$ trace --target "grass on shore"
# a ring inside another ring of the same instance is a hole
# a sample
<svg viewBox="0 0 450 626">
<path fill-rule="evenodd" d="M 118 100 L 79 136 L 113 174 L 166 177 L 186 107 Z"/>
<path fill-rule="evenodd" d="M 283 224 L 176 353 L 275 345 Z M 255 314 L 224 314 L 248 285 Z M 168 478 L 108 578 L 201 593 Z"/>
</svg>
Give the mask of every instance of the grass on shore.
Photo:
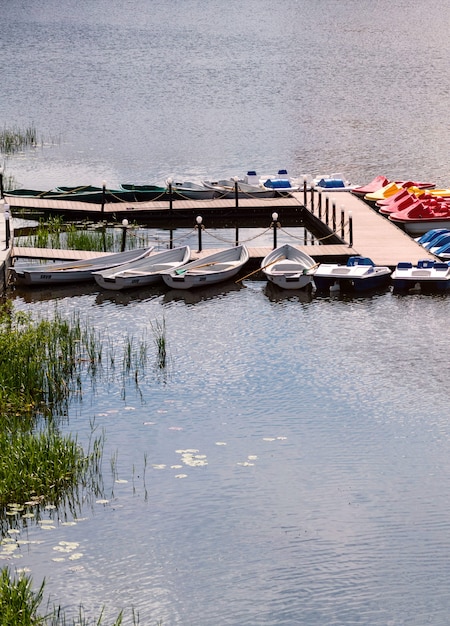
<svg viewBox="0 0 450 626">
<path fill-rule="evenodd" d="M 29 575 L 12 576 L 8 568 L 3 568 L 0 573 L 0 626 L 100 626 L 103 622 L 103 613 L 93 621 L 86 619 L 82 607 L 80 607 L 78 616 L 74 618 L 68 618 L 61 607 L 47 607 L 44 614 L 40 612 L 44 596 L 45 580 L 37 590 L 33 590 L 32 579 Z M 121 626 L 123 619 L 123 611 L 121 611 L 116 619 L 110 626 Z M 137 626 L 140 618 L 133 611 L 133 625 Z"/>
</svg>

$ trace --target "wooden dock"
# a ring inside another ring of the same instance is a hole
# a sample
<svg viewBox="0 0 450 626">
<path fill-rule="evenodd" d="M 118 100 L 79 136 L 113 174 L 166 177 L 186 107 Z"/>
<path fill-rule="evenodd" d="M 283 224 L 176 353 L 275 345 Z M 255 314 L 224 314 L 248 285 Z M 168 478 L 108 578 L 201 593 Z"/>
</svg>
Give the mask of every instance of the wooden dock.
<svg viewBox="0 0 450 626">
<path fill-rule="evenodd" d="M 324 197 L 328 197 L 330 210 L 333 202 L 336 206 L 337 220 L 340 225 L 341 211 L 344 211 L 345 235 L 348 240 L 349 234 L 348 223 L 351 216 L 353 234 L 352 241 L 352 249 L 356 251 L 355 254 L 370 257 L 376 265 L 388 266 L 392 268 L 402 261 L 408 261 L 414 264 L 421 259 L 429 258 L 433 259 L 437 258 L 428 252 L 404 231 L 350 192 L 342 192 L 326 193 L 322 192 L 322 217 L 321 221 L 325 221 L 324 202 Z M 314 209 L 311 209 L 311 194 L 307 193 L 307 207 L 309 213 L 318 219 L 318 194 L 315 193 Z M 304 201 L 303 193 L 292 194 L 299 201 Z"/>
<path fill-rule="evenodd" d="M 320 245 L 298 246 L 319 262 L 343 262 L 351 255 L 369 256 L 377 265 L 386 265 L 393 268 L 402 260 L 414 263 L 423 258 L 434 258 L 401 229 L 349 192 L 321 192 L 321 214 L 319 218 L 319 203 L 318 194 L 314 192 L 314 206 L 311 205 L 311 193 L 298 192 L 289 197 L 265 199 L 239 199 L 237 207 L 235 200 L 175 200 L 170 208 L 169 202 L 107 203 L 103 208 L 98 204 L 69 201 L 28 198 L 7 198 L 12 211 L 20 207 L 45 213 L 61 213 L 66 217 L 114 221 L 122 220 L 124 215 L 138 222 L 142 219 L 146 221 L 152 216 L 169 220 L 174 224 L 179 219 L 194 215 L 226 217 L 233 215 L 239 227 L 239 216 L 271 217 L 275 211 L 281 224 L 285 216 L 298 216 L 298 223 L 320 231 Z M 6 248 L 0 252 L 0 263 L 3 268 L 9 259 L 21 257 L 63 260 L 77 260 L 99 256 L 98 252 L 32 249 L 6 246 L 4 216 L 0 208 L 0 248 L 2 236 Z M 254 262 L 261 260 L 271 249 L 267 247 L 249 247 L 250 257 Z M 192 259 L 201 258 L 211 253 L 211 249 L 192 253 Z M 334 233 L 331 218 L 333 204 L 338 225 Z M 350 217 L 352 224 L 352 246 L 349 245 L 349 227 Z M 341 212 L 344 216 L 344 229 L 341 233 Z M 326 197 L 329 208 L 327 221 L 325 210 Z"/>
</svg>

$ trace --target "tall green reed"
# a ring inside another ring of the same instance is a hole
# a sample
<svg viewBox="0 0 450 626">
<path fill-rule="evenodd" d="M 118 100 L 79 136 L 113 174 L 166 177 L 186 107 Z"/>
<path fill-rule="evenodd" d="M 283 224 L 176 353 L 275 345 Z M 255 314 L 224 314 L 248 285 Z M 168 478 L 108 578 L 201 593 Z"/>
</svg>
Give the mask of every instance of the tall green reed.
<svg viewBox="0 0 450 626">
<path fill-rule="evenodd" d="M 33 146 L 37 145 L 38 140 L 37 137 L 37 132 L 35 127 L 32 123 L 31 125 L 23 129 L 16 127 L 7 128 L 6 125 L 0 132 L 0 152 L 6 155 L 11 155 Z"/>
</svg>

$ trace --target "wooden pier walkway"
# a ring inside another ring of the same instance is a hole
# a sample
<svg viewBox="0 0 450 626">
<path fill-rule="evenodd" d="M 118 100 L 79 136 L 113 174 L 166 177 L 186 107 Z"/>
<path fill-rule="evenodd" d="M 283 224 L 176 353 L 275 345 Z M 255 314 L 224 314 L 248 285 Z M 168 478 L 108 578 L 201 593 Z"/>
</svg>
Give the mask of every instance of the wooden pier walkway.
<svg viewBox="0 0 450 626">
<path fill-rule="evenodd" d="M 349 192 L 321 192 L 321 215 L 319 220 L 318 193 L 314 192 L 314 206 L 311 206 L 311 192 L 298 192 L 287 198 L 257 199 L 239 199 L 237 208 L 234 200 L 177 200 L 172 203 L 172 210 L 167 201 L 161 202 L 121 203 L 109 203 L 104 206 L 90 203 L 30 198 L 6 198 L 12 211 L 22 207 L 47 213 L 62 213 L 67 217 L 101 220 L 122 220 L 124 215 L 139 222 L 141 217 L 146 219 L 152 215 L 169 219 L 174 223 L 178 218 L 195 215 L 225 217 L 232 212 L 239 227 L 239 215 L 265 217 L 271 220 L 272 213 L 277 212 L 279 221 L 283 227 L 283 215 L 298 216 L 298 220 L 302 225 L 319 227 L 324 234 L 319 245 L 299 246 L 318 262 L 343 262 L 351 255 L 369 256 L 377 265 L 385 265 L 394 268 L 400 260 L 415 263 L 422 258 L 435 258 L 401 229 L 371 208 L 364 202 Z M 7 245 L 3 202 L 0 206 L 0 277 L 5 286 L 7 268 L 12 259 L 19 257 L 76 260 L 98 256 L 98 252 L 20 248 L 12 246 L 14 219 L 11 219 L 11 242 Z M 249 247 L 250 257 L 254 263 L 262 259 L 270 251 L 269 247 Z M 335 235 L 327 245 L 327 235 L 332 233 L 331 216 L 334 205 L 337 222 Z M 210 249 L 192 253 L 192 259 L 201 258 L 213 251 Z M 350 215 L 352 224 L 352 246 L 349 246 L 349 221 Z M 341 211 L 344 215 L 344 235 L 341 239 Z M 325 198 L 328 198 L 328 225 L 325 213 Z"/>
<path fill-rule="evenodd" d="M 429 258 L 433 259 L 437 258 L 428 252 L 404 231 L 350 192 L 334 192 L 326 194 L 329 201 L 330 213 L 333 202 L 336 206 L 337 220 L 340 225 L 341 211 L 344 211 L 344 222 L 347 223 L 351 214 L 353 230 L 352 247 L 356 254 L 369 257 L 373 260 L 376 265 L 388 266 L 392 268 L 402 261 L 408 261 L 414 264 L 421 259 Z M 318 217 L 318 194 L 315 192 L 314 209 L 311 211 L 311 194 L 307 193 L 307 210 L 314 216 Z M 300 202 L 304 202 L 304 194 L 297 193 L 292 195 Z M 324 199 L 325 193 L 322 191 L 322 222 L 324 219 Z M 348 240 L 348 226 L 346 226 L 345 235 Z"/>
</svg>

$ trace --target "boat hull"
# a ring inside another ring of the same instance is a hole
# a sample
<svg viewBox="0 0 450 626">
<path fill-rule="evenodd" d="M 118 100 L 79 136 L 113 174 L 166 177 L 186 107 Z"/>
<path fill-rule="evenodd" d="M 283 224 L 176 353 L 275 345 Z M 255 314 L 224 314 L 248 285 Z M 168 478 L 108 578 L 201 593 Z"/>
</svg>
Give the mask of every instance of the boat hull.
<svg viewBox="0 0 450 626">
<path fill-rule="evenodd" d="M 86 260 L 38 265 L 13 267 L 12 270 L 14 278 L 18 283 L 30 286 L 37 285 L 60 284 L 66 284 L 82 282 L 94 280 L 93 272 L 98 271 L 105 270 L 112 267 L 116 267 L 124 263 L 143 258 L 151 253 L 153 246 L 145 249 L 133 250 L 122 253 L 113 254 Z"/>
<path fill-rule="evenodd" d="M 382 266 L 375 266 L 369 258 L 363 257 L 350 257 L 346 265 L 326 264 L 321 264 L 314 274 L 314 281 L 317 291 L 323 291 L 338 290 L 350 292 L 361 292 L 379 289 L 388 285 L 390 281 L 391 271 L 388 267 Z"/>
<path fill-rule="evenodd" d="M 412 263 L 400 263 L 394 271 L 392 275 L 392 281 L 394 292 L 406 292 L 415 289 L 420 289 L 423 293 L 442 292 L 450 290 L 450 268 L 448 263 L 442 262 L 436 262 L 430 259 L 426 259 L 418 262 L 417 266 L 412 266 Z"/>
<path fill-rule="evenodd" d="M 161 274 L 166 285 L 173 289 L 181 289 L 186 290 L 198 287 L 206 286 L 224 282 L 236 276 L 248 260 L 249 256 L 247 248 L 243 245 L 213 254 L 204 258 L 187 264 L 180 269 Z"/>
<path fill-rule="evenodd" d="M 153 254 L 143 259 L 113 268 L 98 272 L 94 272 L 94 278 L 98 285 L 104 289 L 117 291 L 151 285 L 162 281 L 162 273 L 177 269 L 189 261 L 190 257 L 190 248 L 187 246 L 182 247 Z"/>
<path fill-rule="evenodd" d="M 312 288 L 313 278 L 312 269 L 317 265 L 312 257 L 295 247 L 289 244 L 284 244 L 271 251 L 263 260 L 261 264 L 261 268 L 265 275 L 268 281 L 282 289 L 304 289 L 311 285 Z"/>
</svg>

